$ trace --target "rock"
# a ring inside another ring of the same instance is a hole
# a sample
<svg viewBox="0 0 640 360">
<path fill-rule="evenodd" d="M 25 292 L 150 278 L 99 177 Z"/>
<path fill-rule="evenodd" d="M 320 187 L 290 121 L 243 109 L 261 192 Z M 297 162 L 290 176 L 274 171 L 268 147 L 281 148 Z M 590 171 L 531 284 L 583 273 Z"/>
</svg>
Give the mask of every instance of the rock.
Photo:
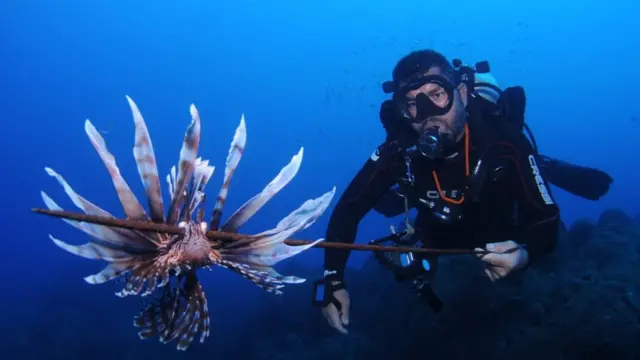
<svg viewBox="0 0 640 360">
<path fill-rule="evenodd" d="M 568 233 L 567 240 L 568 244 L 573 247 L 581 247 L 587 244 L 590 240 L 595 232 L 596 226 L 591 220 L 587 219 L 580 219 L 573 223 Z"/>
<path fill-rule="evenodd" d="M 634 222 L 632 218 L 623 211 L 619 209 L 610 209 L 603 212 L 600 216 L 597 223 L 598 230 L 602 232 L 610 231 L 616 234 L 624 234 L 629 228 L 633 226 Z"/>
</svg>

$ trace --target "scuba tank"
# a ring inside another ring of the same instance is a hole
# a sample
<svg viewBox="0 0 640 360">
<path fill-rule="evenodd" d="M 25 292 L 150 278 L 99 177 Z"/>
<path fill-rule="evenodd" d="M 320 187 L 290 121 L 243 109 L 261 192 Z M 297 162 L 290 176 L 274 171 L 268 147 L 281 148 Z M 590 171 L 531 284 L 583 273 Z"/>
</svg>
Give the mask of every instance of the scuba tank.
<svg viewBox="0 0 640 360">
<path fill-rule="evenodd" d="M 474 68 L 463 64 L 461 60 L 453 59 L 453 66 L 460 72 L 461 80 L 466 83 L 470 90 L 470 95 L 475 98 L 485 114 L 495 117 L 499 125 L 510 126 L 520 132 L 525 132 L 531 144 L 540 169 L 550 183 L 572 194 L 588 200 L 596 201 L 608 192 L 613 179 L 610 175 L 601 170 L 573 164 L 540 154 L 537 143 L 530 128 L 525 122 L 526 96 L 524 89 L 520 86 L 514 86 L 501 90 L 497 81 L 490 71 L 489 64 L 485 61 L 477 63 Z"/>
</svg>

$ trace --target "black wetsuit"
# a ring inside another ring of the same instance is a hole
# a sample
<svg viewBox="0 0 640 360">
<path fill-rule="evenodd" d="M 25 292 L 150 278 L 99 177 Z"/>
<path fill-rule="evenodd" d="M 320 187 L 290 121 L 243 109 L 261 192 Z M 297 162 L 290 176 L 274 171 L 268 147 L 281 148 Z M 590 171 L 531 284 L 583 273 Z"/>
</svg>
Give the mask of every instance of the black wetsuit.
<svg viewBox="0 0 640 360">
<path fill-rule="evenodd" d="M 480 188 L 474 195 L 466 188 L 467 180 L 465 173 L 465 138 L 458 142 L 453 152 L 458 154 L 450 159 L 439 161 L 428 160 L 418 155 L 409 156 L 411 173 L 414 179 L 411 189 L 415 195 L 412 199 L 418 211 L 415 224 L 416 231 L 421 234 L 426 246 L 441 248 L 467 248 L 484 247 L 487 243 L 511 240 L 527 246 L 530 264 L 556 246 L 559 221 L 559 210 L 550 192 L 548 183 L 537 170 L 533 148 L 525 136 L 520 132 L 497 126 L 489 127 L 483 121 L 471 118 L 469 122 L 469 163 L 472 171 L 481 156 L 487 177 Z M 353 179 L 335 206 L 328 225 L 326 241 L 333 242 L 353 243 L 361 220 L 393 186 L 407 178 L 406 152 L 399 151 L 392 143 L 383 143 L 375 152 Z M 337 280 L 343 279 L 345 267 L 350 251 L 327 248 L 325 252 L 325 276 Z M 446 205 L 452 213 L 462 215 L 460 219 L 445 223 L 437 218 L 429 206 L 430 201 L 440 206 Z M 434 170 L 442 190 L 449 199 L 458 200 L 464 195 L 464 201 L 459 205 L 442 202 L 434 178 Z"/>
</svg>

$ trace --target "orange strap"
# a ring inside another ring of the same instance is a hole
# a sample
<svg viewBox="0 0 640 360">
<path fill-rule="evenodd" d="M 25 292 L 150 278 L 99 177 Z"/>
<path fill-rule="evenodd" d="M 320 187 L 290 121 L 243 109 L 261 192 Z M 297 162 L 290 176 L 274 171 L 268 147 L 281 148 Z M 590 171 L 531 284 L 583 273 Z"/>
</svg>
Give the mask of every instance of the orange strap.
<svg viewBox="0 0 640 360">
<path fill-rule="evenodd" d="M 449 203 L 458 205 L 464 203 L 464 195 L 458 200 L 447 197 L 441 187 L 437 174 L 435 170 L 433 170 L 432 173 L 436 188 L 438 192 L 443 200 Z M 469 136 L 468 125 L 465 125 L 465 175 L 469 176 L 470 172 L 469 155 L 469 147 L 470 141 Z"/>
</svg>

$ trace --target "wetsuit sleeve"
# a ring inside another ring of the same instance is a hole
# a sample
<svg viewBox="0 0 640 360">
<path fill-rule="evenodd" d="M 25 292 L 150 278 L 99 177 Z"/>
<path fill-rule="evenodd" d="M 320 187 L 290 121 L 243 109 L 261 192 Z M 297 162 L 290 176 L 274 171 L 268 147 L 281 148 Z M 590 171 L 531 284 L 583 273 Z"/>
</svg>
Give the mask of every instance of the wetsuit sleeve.
<svg viewBox="0 0 640 360">
<path fill-rule="evenodd" d="M 368 212 L 372 210 L 381 197 L 394 185 L 395 181 L 393 171 L 394 155 L 382 144 L 355 176 L 339 199 L 331 214 L 326 235 L 326 242 L 354 243 L 359 223 Z M 345 267 L 351 250 L 326 248 L 324 260 L 325 277 L 334 280 L 343 280 Z"/>
<path fill-rule="evenodd" d="M 530 143 L 522 133 L 513 136 L 514 141 L 503 142 L 502 145 L 506 151 L 501 156 L 512 164 L 509 178 L 512 192 L 519 204 L 520 216 L 520 237 L 514 241 L 526 245 L 529 256 L 529 264 L 533 264 L 543 255 L 552 251 L 557 245 L 559 224 L 559 209 L 550 191 L 549 183 L 539 169 L 536 156 Z"/>
</svg>

